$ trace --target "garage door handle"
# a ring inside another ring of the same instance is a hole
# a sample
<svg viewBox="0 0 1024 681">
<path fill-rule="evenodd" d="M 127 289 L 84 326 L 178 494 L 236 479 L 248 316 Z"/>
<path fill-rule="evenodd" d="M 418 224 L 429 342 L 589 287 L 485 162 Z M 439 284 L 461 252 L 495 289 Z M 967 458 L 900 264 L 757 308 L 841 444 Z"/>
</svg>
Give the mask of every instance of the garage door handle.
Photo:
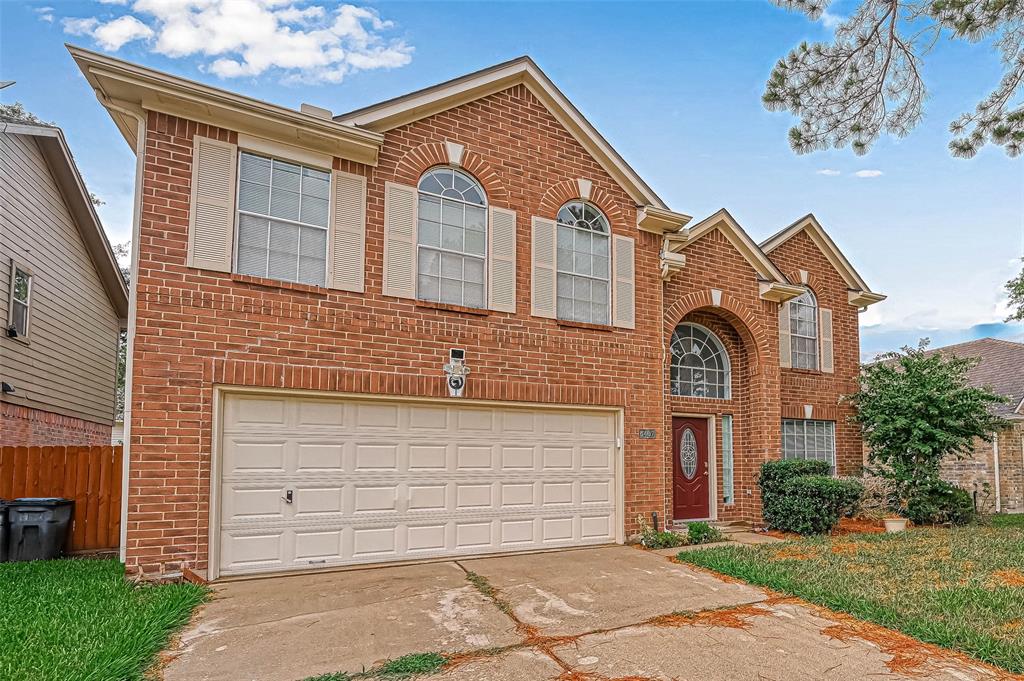
<svg viewBox="0 0 1024 681">
<path fill-rule="evenodd" d="M 286 503 L 290 504 L 293 503 L 293 490 L 288 489 L 290 490 L 286 490 L 286 494 L 282 499 L 286 501 Z"/>
</svg>

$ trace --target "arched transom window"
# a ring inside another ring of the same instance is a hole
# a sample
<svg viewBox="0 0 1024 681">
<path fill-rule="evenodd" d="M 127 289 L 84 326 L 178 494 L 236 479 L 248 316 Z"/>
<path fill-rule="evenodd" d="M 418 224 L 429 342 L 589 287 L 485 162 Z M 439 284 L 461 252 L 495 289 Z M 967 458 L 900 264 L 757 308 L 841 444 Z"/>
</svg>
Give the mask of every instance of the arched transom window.
<svg viewBox="0 0 1024 681">
<path fill-rule="evenodd" d="M 485 308 L 485 284 L 487 229 L 486 195 L 478 182 L 467 174 L 453 168 L 439 167 L 430 170 L 423 175 L 419 183 L 418 214 L 417 295 L 419 299 L 463 306 Z"/>
<path fill-rule="evenodd" d="M 806 290 L 802 295 L 790 301 L 791 366 L 796 368 L 818 370 L 818 309 L 815 296 L 810 290 Z"/>
<path fill-rule="evenodd" d="M 671 394 L 681 396 L 729 399 L 731 395 L 731 370 L 728 356 L 723 345 L 716 335 L 706 328 L 696 324 L 684 323 L 677 326 L 671 341 Z"/>
<path fill-rule="evenodd" d="M 573 201 L 562 206 L 557 215 L 557 318 L 566 320 L 599 324 L 610 324 L 609 243 L 610 228 L 607 218 L 595 207 L 582 201 Z"/>
</svg>

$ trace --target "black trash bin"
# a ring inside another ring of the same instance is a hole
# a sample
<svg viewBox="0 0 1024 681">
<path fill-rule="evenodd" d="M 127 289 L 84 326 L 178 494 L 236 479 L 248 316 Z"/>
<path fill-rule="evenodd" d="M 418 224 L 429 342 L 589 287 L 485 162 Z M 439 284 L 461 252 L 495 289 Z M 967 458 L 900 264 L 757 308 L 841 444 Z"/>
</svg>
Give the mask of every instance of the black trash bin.
<svg viewBox="0 0 1024 681">
<path fill-rule="evenodd" d="M 12 562 L 59 558 L 66 545 L 72 517 L 74 500 L 60 498 L 19 498 L 7 503 L 8 537 L 7 535 L 8 560 Z"/>
<path fill-rule="evenodd" d="M 8 551 L 7 543 L 8 529 L 6 507 L 7 503 L 4 499 L 0 499 L 0 563 L 7 561 Z"/>
</svg>

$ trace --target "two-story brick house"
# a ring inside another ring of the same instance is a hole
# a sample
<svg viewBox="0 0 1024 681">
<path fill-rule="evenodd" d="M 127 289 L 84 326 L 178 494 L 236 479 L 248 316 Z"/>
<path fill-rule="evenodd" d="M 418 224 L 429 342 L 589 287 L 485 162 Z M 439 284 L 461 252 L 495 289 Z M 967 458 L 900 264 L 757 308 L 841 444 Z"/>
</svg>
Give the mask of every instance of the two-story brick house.
<svg viewBox="0 0 1024 681">
<path fill-rule="evenodd" d="M 697 223 L 667 206 L 527 57 L 337 117 L 313 106 L 293 111 L 73 47 L 71 53 L 139 158 L 129 404 L 125 557 L 130 568 L 152 575 L 188 568 L 216 576 L 620 542 L 637 530 L 636 518 L 757 520 L 759 510 L 755 474 L 760 462 L 780 455 L 825 458 L 846 474 L 859 465 L 860 444 L 837 400 L 854 382 L 858 363 L 857 311 L 883 297 L 870 291 L 812 216 L 758 246 L 725 210 Z M 451 396 L 445 366 L 458 374 L 458 350 L 469 370 L 461 396 Z"/>
</svg>

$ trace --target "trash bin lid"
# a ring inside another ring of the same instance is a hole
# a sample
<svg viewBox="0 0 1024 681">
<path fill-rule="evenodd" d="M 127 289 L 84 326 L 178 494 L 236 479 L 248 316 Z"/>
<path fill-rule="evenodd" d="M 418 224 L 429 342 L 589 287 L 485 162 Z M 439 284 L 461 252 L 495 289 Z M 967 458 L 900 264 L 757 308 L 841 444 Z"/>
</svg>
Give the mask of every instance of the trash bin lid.
<svg viewBox="0 0 1024 681">
<path fill-rule="evenodd" d="M 72 503 L 72 500 L 58 497 L 25 497 L 23 498 L 18 498 L 9 503 L 12 505 L 38 505 L 53 506 L 62 505 L 68 503 Z"/>
</svg>

